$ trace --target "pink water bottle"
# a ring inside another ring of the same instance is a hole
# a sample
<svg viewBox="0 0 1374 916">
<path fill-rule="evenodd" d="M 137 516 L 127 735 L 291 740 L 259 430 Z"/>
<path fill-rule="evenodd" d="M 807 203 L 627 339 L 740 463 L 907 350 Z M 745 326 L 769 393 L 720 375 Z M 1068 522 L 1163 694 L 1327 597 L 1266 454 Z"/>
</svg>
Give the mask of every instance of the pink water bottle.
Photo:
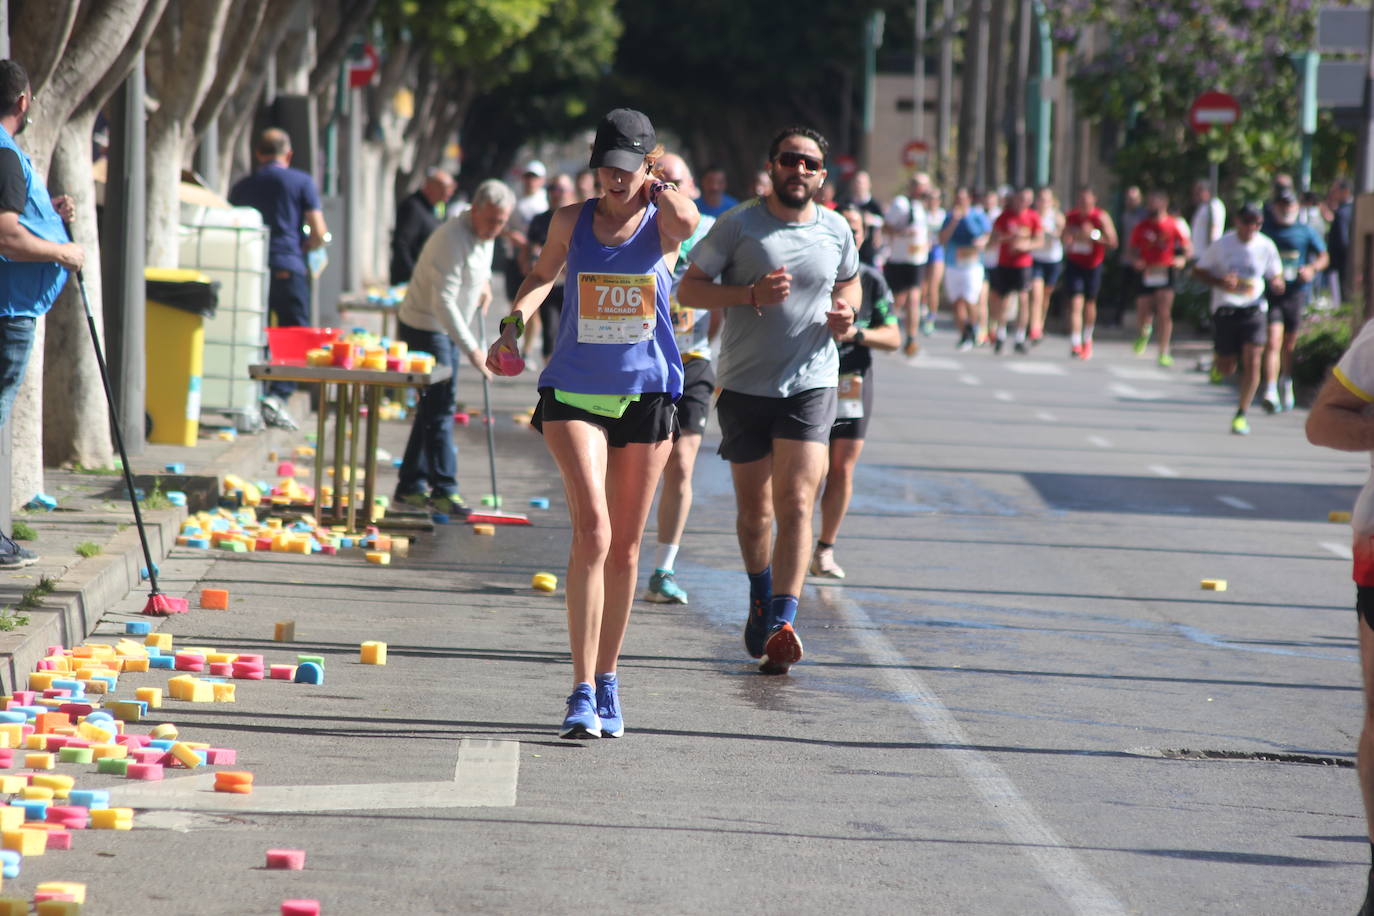
<svg viewBox="0 0 1374 916">
<path fill-rule="evenodd" d="M 519 354 L 506 349 L 501 349 L 498 357 L 500 374 L 504 376 L 516 376 L 522 373 L 525 367 L 525 361 Z"/>
</svg>

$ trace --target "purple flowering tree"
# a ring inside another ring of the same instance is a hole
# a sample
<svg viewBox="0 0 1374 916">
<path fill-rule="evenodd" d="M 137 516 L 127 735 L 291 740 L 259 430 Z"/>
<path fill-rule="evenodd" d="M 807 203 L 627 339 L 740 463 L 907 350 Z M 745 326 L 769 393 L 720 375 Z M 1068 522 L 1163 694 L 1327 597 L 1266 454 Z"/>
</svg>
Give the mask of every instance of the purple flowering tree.
<svg viewBox="0 0 1374 916">
<path fill-rule="evenodd" d="M 1113 168 L 1123 180 L 1183 192 L 1194 178 L 1206 175 L 1210 163 L 1219 163 L 1223 193 L 1231 197 L 1260 198 L 1274 172 L 1295 170 L 1299 155 L 1297 74 L 1288 57 L 1309 48 L 1316 18 L 1311 0 L 1155 0 L 1151 4 L 1088 0 L 1045 0 L 1056 40 L 1070 55 L 1070 84 L 1081 113 L 1107 127 L 1116 127 L 1121 142 L 1113 157 Z M 1214 128 L 1199 136 L 1189 128 L 1188 111 L 1195 97 L 1210 89 L 1234 95 L 1242 109 L 1241 120 L 1230 129 Z M 1101 29 L 1107 40 L 1095 42 L 1100 51 L 1087 55 L 1079 38 L 1090 29 Z"/>
</svg>

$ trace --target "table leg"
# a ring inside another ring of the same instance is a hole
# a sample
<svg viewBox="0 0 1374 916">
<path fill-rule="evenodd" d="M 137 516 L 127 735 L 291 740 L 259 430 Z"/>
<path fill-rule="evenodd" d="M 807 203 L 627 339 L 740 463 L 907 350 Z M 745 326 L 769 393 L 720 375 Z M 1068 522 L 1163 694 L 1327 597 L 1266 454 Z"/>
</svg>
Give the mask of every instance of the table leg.
<svg viewBox="0 0 1374 916">
<path fill-rule="evenodd" d="M 367 438 L 365 452 L 365 504 L 364 519 L 367 524 L 375 523 L 375 510 L 378 438 L 380 417 L 381 386 L 369 385 L 367 389 L 367 399 L 368 415 L 366 425 Z"/>
<path fill-rule="evenodd" d="M 333 482 L 333 490 L 331 515 L 336 524 L 342 522 L 344 514 L 343 505 L 344 483 L 342 479 L 345 465 L 344 458 L 345 435 L 349 413 L 349 397 L 351 386 L 342 382 L 337 384 L 334 437 Z"/>
<path fill-rule="evenodd" d="M 328 409 L 328 382 L 319 382 L 319 388 L 317 426 L 315 442 L 314 483 L 315 496 L 314 501 L 314 514 L 318 524 L 323 524 L 322 510 L 323 506 L 322 486 L 324 479 L 325 456 L 327 451 L 325 434 Z"/>
<path fill-rule="evenodd" d="M 350 533 L 356 532 L 357 502 L 355 490 L 357 477 L 359 441 L 361 437 L 360 420 L 363 391 L 363 385 L 354 383 L 350 397 L 350 421 L 351 441 L 349 447 L 349 459 L 347 485 L 348 489 L 347 526 Z"/>
</svg>

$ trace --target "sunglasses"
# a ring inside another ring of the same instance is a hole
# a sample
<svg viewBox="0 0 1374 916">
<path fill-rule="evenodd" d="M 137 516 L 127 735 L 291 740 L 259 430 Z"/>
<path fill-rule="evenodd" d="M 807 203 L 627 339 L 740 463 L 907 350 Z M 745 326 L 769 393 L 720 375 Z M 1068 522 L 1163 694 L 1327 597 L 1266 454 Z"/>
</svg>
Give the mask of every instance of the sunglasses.
<svg viewBox="0 0 1374 916">
<path fill-rule="evenodd" d="M 807 171 L 814 173 L 821 171 L 824 165 L 823 160 L 796 152 L 780 152 L 775 160 L 781 165 L 787 168 L 800 169 L 804 166 Z"/>
</svg>

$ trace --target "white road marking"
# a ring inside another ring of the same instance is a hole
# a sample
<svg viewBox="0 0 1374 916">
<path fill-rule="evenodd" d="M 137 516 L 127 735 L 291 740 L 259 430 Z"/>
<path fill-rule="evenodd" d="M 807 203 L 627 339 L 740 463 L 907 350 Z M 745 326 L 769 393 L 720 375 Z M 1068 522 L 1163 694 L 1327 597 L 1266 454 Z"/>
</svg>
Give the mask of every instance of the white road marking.
<svg viewBox="0 0 1374 916">
<path fill-rule="evenodd" d="M 1117 366 L 1110 366 L 1107 371 L 1116 378 L 1128 380 L 1163 381 L 1176 378 L 1154 368 Z"/>
<path fill-rule="evenodd" d="M 976 386 L 981 385 L 981 380 L 976 376 L 969 374 L 963 374 L 959 376 L 959 381 L 965 385 Z"/>
<path fill-rule="evenodd" d="M 874 664 L 879 676 L 885 679 L 940 753 L 951 758 L 961 771 L 965 780 L 976 790 L 991 816 L 999 820 L 1011 841 L 1033 860 L 1043 876 L 1074 912 L 1096 916 L 1125 913 L 1123 905 L 1109 889 L 1099 881 L 1047 823 L 1039 817 L 1004 771 L 984 753 L 974 748 L 959 723 L 911 665 L 882 633 L 861 606 L 833 587 L 819 587 L 819 591 L 849 622 L 853 636 Z"/>
<path fill-rule="evenodd" d="M 1097 435 L 1090 435 L 1086 437 L 1088 442 L 1098 447 L 1106 449 L 1113 447 L 1112 442 L 1104 437 Z"/>
<path fill-rule="evenodd" d="M 1351 548 L 1349 544 L 1337 542 L 1323 541 L 1320 546 L 1331 553 L 1345 560 L 1352 560 L 1353 556 Z"/>
<path fill-rule="evenodd" d="M 519 741 L 463 738 L 460 742 L 454 780 L 434 782 L 399 782 L 351 785 L 278 786 L 256 785 L 249 796 L 215 792 L 213 772 L 154 782 L 120 786 L 113 790 L 121 806 L 155 810 L 297 812 L 472 807 L 506 807 L 515 806 L 518 777 Z"/>
<path fill-rule="evenodd" d="M 1255 511 L 1255 506 L 1247 501 L 1230 495 L 1217 495 L 1216 499 L 1226 505 L 1238 510 L 1245 511 Z"/>
<path fill-rule="evenodd" d="M 906 360 L 907 364 L 917 368 L 953 371 L 958 371 L 962 370 L 962 364 L 953 358 L 929 356 L 923 353 L 913 358 Z"/>
<path fill-rule="evenodd" d="M 1047 411 L 1041 410 L 1037 410 L 1035 416 L 1039 419 L 1045 422 L 1057 422 L 1057 419 L 1055 415 Z"/>
<path fill-rule="evenodd" d="M 1030 375 L 1062 376 L 1067 374 L 1063 366 L 1056 363 L 1041 361 L 1019 361 L 1007 363 L 1007 368 L 1014 372 Z"/>
<path fill-rule="evenodd" d="M 1013 395 L 1009 392 L 1000 390 L 993 393 L 994 399 L 1004 402 L 1010 402 L 1014 400 Z"/>
<path fill-rule="evenodd" d="M 1152 464 L 1147 466 L 1147 469 L 1158 476 L 1168 478 L 1176 478 L 1180 476 L 1178 472 L 1167 466 L 1159 464 Z"/>
<path fill-rule="evenodd" d="M 1159 392 L 1138 390 L 1133 386 L 1117 382 L 1109 385 L 1109 391 L 1121 398 L 1128 400 L 1155 400 L 1164 396 Z"/>
</svg>

